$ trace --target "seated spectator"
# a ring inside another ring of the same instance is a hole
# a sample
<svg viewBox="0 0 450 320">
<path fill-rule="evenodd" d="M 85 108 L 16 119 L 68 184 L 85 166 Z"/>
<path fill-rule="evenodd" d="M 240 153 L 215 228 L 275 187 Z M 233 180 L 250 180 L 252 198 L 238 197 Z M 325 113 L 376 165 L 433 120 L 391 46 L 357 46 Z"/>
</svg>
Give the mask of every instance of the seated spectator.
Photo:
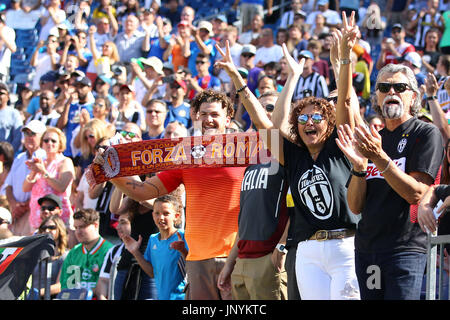
<svg viewBox="0 0 450 320">
<path fill-rule="evenodd" d="M 30 63 L 31 66 L 36 68 L 35 74 L 33 79 L 32 90 L 39 90 L 39 83 L 41 76 L 45 75 L 48 71 L 56 70 L 60 60 L 60 55 L 56 52 L 58 45 L 57 38 L 54 34 L 50 34 L 47 39 L 46 44 L 44 41 L 40 41 L 37 46 L 31 58 Z M 46 46 L 43 52 L 41 52 L 41 48 L 44 48 L 44 44 Z"/>
<path fill-rule="evenodd" d="M 18 110 L 14 109 L 14 107 L 8 105 L 10 97 L 9 92 L 8 86 L 4 83 L 0 83 L 0 119 L 3 119 L 0 123 L 0 141 L 5 141 L 10 143 L 13 147 L 15 152 L 19 150 L 21 143 L 21 134 L 20 130 L 23 124 L 21 116 Z"/>
<path fill-rule="evenodd" d="M 163 100 L 153 99 L 146 103 L 146 117 L 147 131 L 143 133 L 142 139 L 145 140 L 159 139 L 163 138 L 165 125 L 164 125 L 167 114 L 167 105 Z"/>
<path fill-rule="evenodd" d="M 31 171 L 27 176 L 23 184 L 23 189 L 26 193 L 31 191 L 30 206 L 30 224 L 33 229 L 37 229 L 42 221 L 37 200 L 47 194 L 54 194 L 62 199 L 62 212 L 61 216 L 69 230 L 73 212 L 70 201 L 71 187 L 75 176 L 75 172 L 72 160 L 62 154 L 66 146 L 66 137 L 60 129 L 53 127 L 48 127 L 46 131 L 43 135 L 41 145 L 46 153 L 46 159 L 34 158 L 25 162 Z"/>
<path fill-rule="evenodd" d="M 42 135 L 46 130 L 45 124 L 37 120 L 31 121 L 21 129 L 24 137 L 23 143 L 24 151 L 16 156 L 13 162 L 10 173 L 5 182 L 7 199 L 13 216 L 13 220 L 10 228 L 15 235 L 20 236 L 27 236 L 32 235 L 33 231 L 29 222 L 29 215 L 30 209 L 29 200 L 31 195 L 30 192 L 24 192 L 22 187 L 25 179 L 30 172 L 25 161 L 35 158 L 45 158 L 45 151 L 40 148 L 40 144 Z"/>
<path fill-rule="evenodd" d="M 40 225 L 38 230 L 38 234 L 49 234 L 55 242 L 55 253 L 49 260 L 49 264 L 51 269 L 50 284 L 50 299 L 54 299 L 61 290 L 60 279 L 60 272 L 64 261 L 68 253 L 68 234 L 63 220 L 57 215 L 51 215 L 44 219 Z M 39 266 L 36 266 L 32 278 L 33 278 L 32 287 L 38 291 L 41 298 L 44 297 L 45 291 L 45 281 L 47 280 L 47 276 L 44 271 L 39 270 Z"/>
<path fill-rule="evenodd" d="M 86 288 L 84 289 L 92 290 L 96 287 L 102 263 L 107 252 L 113 245 L 99 235 L 99 214 L 95 210 L 89 209 L 76 211 L 74 215 L 75 236 L 80 243 L 70 250 L 62 266 L 60 279 L 61 289 Z"/>
<path fill-rule="evenodd" d="M 308 42 L 307 49 L 307 50 L 311 52 L 312 53 L 314 57 L 313 70 L 323 76 L 327 82 L 328 85 L 330 81 L 329 78 L 329 69 L 328 62 L 320 58 L 320 55 L 322 48 L 321 42 L 317 40 L 312 39 Z"/>
<path fill-rule="evenodd" d="M 123 240 L 128 251 L 132 253 L 143 270 L 151 277 L 155 278 L 157 289 L 158 300 L 184 300 L 184 289 L 186 285 L 184 273 L 179 265 L 179 260 L 186 258 L 188 252 L 186 240 L 184 238 L 184 231 L 177 229 L 176 226 L 179 222 L 182 208 L 177 198 L 171 195 L 167 195 L 158 198 L 154 201 L 153 214 L 154 221 L 160 232 L 152 235 L 151 235 L 144 255 L 139 250 L 143 238 L 140 235 L 138 242 L 129 236 L 125 236 Z"/>
</svg>

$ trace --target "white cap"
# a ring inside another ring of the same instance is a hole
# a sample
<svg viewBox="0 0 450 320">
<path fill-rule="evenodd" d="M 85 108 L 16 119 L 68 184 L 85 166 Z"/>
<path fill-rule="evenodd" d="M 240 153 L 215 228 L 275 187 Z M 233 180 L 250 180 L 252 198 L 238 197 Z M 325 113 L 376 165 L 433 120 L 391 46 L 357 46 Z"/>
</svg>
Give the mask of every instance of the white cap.
<svg viewBox="0 0 450 320">
<path fill-rule="evenodd" d="M 141 59 L 141 63 L 144 65 L 146 65 L 152 67 L 158 74 L 163 75 L 164 75 L 163 68 L 163 64 L 161 60 L 157 57 L 156 56 L 152 56 L 146 59 Z"/>
<path fill-rule="evenodd" d="M 45 132 L 46 131 L 46 127 L 44 123 L 39 120 L 33 120 L 29 122 L 29 123 L 22 127 L 21 131 L 25 130 L 23 129 L 28 129 L 37 134 L 41 134 Z"/>
<path fill-rule="evenodd" d="M 420 55 L 416 52 L 410 52 L 406 54 L 404 58 L 405 61 L 408 61 L 416 67 L 419 68 L 423 67 L 422 66 L 422 59 Z"/>
<path fill-rule="evenodd" d="M 11 214 L 9 210 L 3 207 L 0 207 L 0 219 L 6 220 L 10 225 L 12 222 L 12 218 Z"/>
<path fill-rule="evenodd" d="M 206 29 L 209 33 L 210 36 L 213 36 L 213 31 L 212 24 L 208 21 L 202 20 L 204 21 L 200 21 L 198 25 L 198 29 Z"/>
</svg>

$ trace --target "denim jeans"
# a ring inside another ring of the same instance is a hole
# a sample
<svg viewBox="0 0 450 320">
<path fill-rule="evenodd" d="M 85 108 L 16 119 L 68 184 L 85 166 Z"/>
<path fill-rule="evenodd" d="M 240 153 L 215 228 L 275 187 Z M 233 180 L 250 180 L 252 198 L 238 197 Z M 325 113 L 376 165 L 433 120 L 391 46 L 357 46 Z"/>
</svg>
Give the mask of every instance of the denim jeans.
<svg viewBox="0 0 450 320">
<path fill-rule="evenodd" d="M 142 271 L 142 281 L 140 290 L 138 300 L 157 300 L 157 295 L 156 284 L 154 278 L 147 277 L 149 276 Z M 120 300 L 124 283 L 125 283 L 128 270 L 118 270 L 115 280 L 114 285 L 114 300 Z"/>
<path fill-rule="evenodd" d="M 398 252 L 376 253 L 364 253 L 355 251 L 355 264 L 362 300 L 420 300 L 421 289 L 424 272 L 426 264 L 426 254 L 415 252 Z"/>
</svg>

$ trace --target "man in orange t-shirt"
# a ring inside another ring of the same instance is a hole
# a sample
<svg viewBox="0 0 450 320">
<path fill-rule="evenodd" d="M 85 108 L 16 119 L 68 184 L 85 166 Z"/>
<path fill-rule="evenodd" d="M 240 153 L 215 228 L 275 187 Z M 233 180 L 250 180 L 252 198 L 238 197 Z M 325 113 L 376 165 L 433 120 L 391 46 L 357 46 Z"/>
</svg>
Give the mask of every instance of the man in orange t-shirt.
<svg viewBox="0 0 450 320">
<path fill-rule="evenodd" d="M 136 177 L 123 177 L 110 180 L 114 185 L 130 197 L 137 201 L 142 201 L 158 197 L 173 191 L 181 184 L 184 184 L 186 192 L 186 225 L 185 236 L 189 249 L 186 264 L 186 270 L 188 282 L 187 300 L 213 300 L 226 299 L 231 300 L 231 292 L 217 289 L 217 280 L 235 240 L 238 228 L 238 220 L 241 184 L 245 167 L 224 167 L 222 168 L 207 168 L 179 169 L 164 171 L 142 182 Z M 205 90 L 198 94 L 190 104 L 201 123 L 203 135 L 224 134 L 231 121 L 234 111 L 232 103 L 224 93 L 211 90 Z"/>
</svg>

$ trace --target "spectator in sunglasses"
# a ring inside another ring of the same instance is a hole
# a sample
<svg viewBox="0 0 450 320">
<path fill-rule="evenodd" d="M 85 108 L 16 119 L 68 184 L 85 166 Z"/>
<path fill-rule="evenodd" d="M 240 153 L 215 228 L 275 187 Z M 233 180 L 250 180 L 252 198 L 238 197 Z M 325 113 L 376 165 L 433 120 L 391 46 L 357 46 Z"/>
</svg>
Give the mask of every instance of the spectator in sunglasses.
<svg viewBox="0 0 450 320">
<path fill-rule="evenodd" d="M 27 192 L 31 191 L 30 206 L 30 221 L 32 229 L 37 229 L 41 222 L 41 211 L 37 200 L 44 195 L 51 193 L 62 199 L 62 206 L 59 207 L 62 209 L 61 217 L 64 221 L 68 229 L 70 229 L 70 222 L 73 211 L 70 199 L 73 181 L 75 177 L 75 171 L 73 161 L 69 158 L 63 155 L 66 145 L 66 137 L 60 129 L 53 127 L 48 127 L 41 141 L 41 145 L 46 153 L 46 159 L 34 158 L 26 161 L 26 164 L 31 171 L 26 178 L 23 184 L 23 190 Z"/>
<path fill-rule="evenodd" d="M 370 129 L 362 125 L 356 128 L 354 139 L 349 132 L 340 129 L 340 147 L 347 156 L 356 171 L 368 173 L 363 176 L 355 176 L 351 178 L 347 195 L 349 207 L 354 214 L 362 214 L 355 237 L 355 263 L 362 299 L 375 299 L 416 300 L 420 299 L 422 281 L 427 259 L 427 236 L 425 227 L 421 224 L 415 223 L 417 216 L 417 205 L 428 189 L 428 186 L 434 184 L 443 160 L 443 141 L 439 128 L 416 118 L 420 109 L 421 96 L 414 73 L 408 66 L 389 64 L 381 69 L 377 77 L 375 98 L 372 105 L 375 111 L 382 116 L 385 122 L 385 128 L 378 133 L 373 125 Z M 366 271 L 369 265 L 377 264 L 381 271 L 380 289 L 367 288 L 369 274 Z M 436 96 L 431 96 L 429 100 L 437 100 Z"/>
<path fill-rule="evenodd" d="M 61 199 L 57 196 L 53 194 L 48 194 L 38 199 L 38 203 L 40 207 L 40 217 L 42 221 L 41 224 L 42 226 L 43 221 L 53 215 L 60 216 L 61 216 L 62 212 L 62 209 L 63 205 Z"/>
<path fill-rule="evenodd" d="M 38 232 L 40 234 L 49 234 L 55 242 L 55 254 L 50 259 L 51 268 L 50 297 L 53 298 L 60 292 L 61 288 L 59 278 L 62 265 L 68 253 L 68 237 L 66 228 L 63 220 L 57 215 L 50 215 L 43 220 L 39 227 Z M 37 290 L 42 298 L 45 292 L 45 281 L 47 277 L 44 270 L 41 270 L 41 274 L 39 274 L 39 266 L 37 266 L 33 272 L 33 277 L 32 288 Z"/>
</svg>

